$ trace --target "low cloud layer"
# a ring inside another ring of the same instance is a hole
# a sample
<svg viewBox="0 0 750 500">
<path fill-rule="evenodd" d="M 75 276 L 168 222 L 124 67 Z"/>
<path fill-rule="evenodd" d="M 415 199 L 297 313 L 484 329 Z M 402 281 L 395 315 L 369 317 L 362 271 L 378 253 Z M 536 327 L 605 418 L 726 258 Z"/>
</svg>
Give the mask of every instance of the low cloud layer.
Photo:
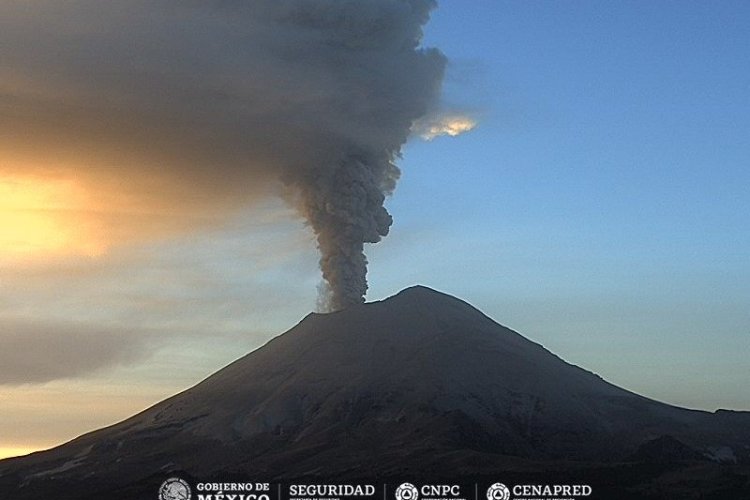
<svg viewBox="0 0 750 500">
<path fill-rule="evenodd" d="M 34 2 L 11 0 L 0 4 L 0 44 L 3 48 L 0 76 L 0 179 L 57 177 L 76 180 L 88 194 L 88 217 L 106 228 L 119 228 L 110 237 L 127 240 L 143 226 L 152 233 L 176 227 L 214 224 L 228 213 L 271 195 L 283 194 L 307 220 L 317 236 L 323 275 L 331 291 L 329 306 L 334 309 L 361 301 L 366 289 L 364 243 L 378 241 L 387 234 L 392 219 L 382 204 L 400 174 L 394 164 L 415 120 L 424 115 L 437 99 L 446 59 L 436 50 L 419 48 L 422 27 L 435 3 L 431 0 L 188 0 L 98 2 L 93 0 L 38 0 Z"/>
<path fill-rule="evenodd" d="M 40 383 L 62 378 L 71 378 L 84 376 L 101 369 L 110 368 L 117 365 L 130 363 L 147 355 L 148 335 L 141 331 L 126 331 L 118 327 L 107 327 L 73 323 L 31 321 L 20 319 L 0 319 L 0 337 L 3 347 L 0 351 L 0 385 L 11 384 Z"/>
</svg>

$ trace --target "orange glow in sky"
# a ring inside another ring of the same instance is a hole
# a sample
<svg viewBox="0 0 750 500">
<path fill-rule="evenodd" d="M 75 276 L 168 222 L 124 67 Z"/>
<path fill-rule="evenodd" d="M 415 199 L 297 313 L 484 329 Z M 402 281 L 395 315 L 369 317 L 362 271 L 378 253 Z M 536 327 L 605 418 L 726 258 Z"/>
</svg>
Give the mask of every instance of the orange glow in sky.
<svg viewBox="0 0 750 500">
<path fill-rule="evenodd" d="M 43 179 L 35 177 L 0 177 L 0 258 L 31 258 L 60 255 L 79 254 L 90 256 L 101 255 L 106 249 L 106 245 L 92 232 L 92 225 L 85 215 L 88 209 L 85 191 L 73 181 L 62 179 Z"/>
<path fill-rule="evenodd" d="M 0 460 L 6 458 L 14 457 L 19 456 L 25 455 L 45 448 L 14 447 L 0 447 Z"/>
</svg>

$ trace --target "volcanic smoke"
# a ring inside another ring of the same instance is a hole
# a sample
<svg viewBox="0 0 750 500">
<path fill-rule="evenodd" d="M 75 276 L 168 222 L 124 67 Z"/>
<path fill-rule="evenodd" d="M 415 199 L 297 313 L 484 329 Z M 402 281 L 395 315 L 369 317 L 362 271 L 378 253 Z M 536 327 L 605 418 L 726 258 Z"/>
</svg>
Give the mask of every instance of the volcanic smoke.
<svg viewBox="0 0 750 500">
<path fill-rule="evenodd" d="M 15 161 L 0 165 L 0 175 L 26 174 L 67 176 L 94 188 L 102 198 L 137 203 L 138 213 L 152 211 L 175 213 L 201 210 L 207 215 L 232 214 L 280 190 L 307 221 L 316 236 L 325 288 L 323 300 L 325 310 L 337 310 L 363 301 L 367 289 L 365 243 L 375 243 L 388 234 L 392 219 L 383 204 L 400 175 L 395 162 L 416 121 L 435 110 L 447 59 L 438 50 L 421 48 L 422 29 L 436 3 L 432 0 L 128 0 L 104 3 L 98 0 L 41 1 L 0 3 L 0 45 L 4 49 L 0 76 L 0 140 L 0 150 Z"/>
<path fill-rule="evenodd" d="M 421 0 L 358 2 L 327 2 L 314 6 L 307 2 L 308 14 L 295 16 L 295 25 L 301 32 L 314 25 L 323 41 L 318 56 L 346 86 L 347 92 L 338 95 L 339 102 L 331 103 L 345 113 L 350 113 L 367 123 L 368 132 L 364 135 L 352 135 L 343 130 L 327 135 L 333 161 L 312 166 L 312 170 L 289 176 L 287 181 L 299 191 L 301 198 L 298 207 L 315 232 L 321 254 L 320 265 L 326 285 L 321 302 L 323 310 L 335 310 L 363 302 L 367 289 L 367 259 L 364 252 L 364 243 L 378 243 L 389 231 L 393 219 L 384 206 L 385 197 L 392 192 L 400 173 L 394 162 L 415 121 L 424 115 L 437 97 L 445 63 L 443 56 L 436 51 L 420 49 L 421 29 L 435 3 Z"/>
</svg>

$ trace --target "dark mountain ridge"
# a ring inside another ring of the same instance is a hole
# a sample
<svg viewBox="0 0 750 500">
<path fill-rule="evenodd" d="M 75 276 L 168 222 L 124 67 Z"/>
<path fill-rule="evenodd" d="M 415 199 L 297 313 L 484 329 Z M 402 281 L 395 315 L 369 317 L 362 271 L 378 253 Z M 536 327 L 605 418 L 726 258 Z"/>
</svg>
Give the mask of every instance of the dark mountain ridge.
<svg viewBox="0 0 750 500">
<path fill-rule="evenodd" d="M 128 487 L 149 483 L 172 470 L 202 478 L 236 475 L 271 481 L 298 478 L 436 477 L 491 474 L 499 470 L 563 470 L 573 467 L 604 466 L 664 455 L 666 463 L 678 459 L 750 464 L 750 413 L 725 411 L 713 413 L 675 407 L 645 398 L 606 382 L 597 375 L 570 364 L 517 333 L 498 324 L 467 303 L 419 285 L 383 301 L 364 304 L 331 314 L 309 314 L 295 327 L 194 386 L 118 424 L 85 435 L 51 450 L 0 462 L 0 492 L 13 491 L 13 498 L 31 498 L 38 494 L 67 488 Z M 88 498 L 82 493 L 70 498 Z"/>
</svg>

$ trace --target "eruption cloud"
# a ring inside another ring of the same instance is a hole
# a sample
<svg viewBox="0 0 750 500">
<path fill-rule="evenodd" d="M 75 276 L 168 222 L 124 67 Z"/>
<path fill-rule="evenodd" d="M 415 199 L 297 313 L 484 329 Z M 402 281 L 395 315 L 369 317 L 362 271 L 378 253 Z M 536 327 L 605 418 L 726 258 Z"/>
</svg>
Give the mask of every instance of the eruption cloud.
<svg viewBox="0 0 750 500">
<path fill-rule="evenodd" d="M 375 243 L 388 234 L 392 219 L 383 204 L 400 175 L 395 162 L 416 121 L 435 108 L 447 60 L 438 50 L 421 48 L 422 29 L 436 3 L 432 0 L 129 0 L 102 3 L 94 0 L 38 0 L 34 2 L 11 0 L 0 5 L 0 45 L 5 53 L 0 72 L 0 152 L 8 161 L 0 165 L 0 176 L 24 173 L 73 177 L 110 199 L 124 198 L 140 207 L 157 206 L 170 213 L 197 209 L 212 214 L 229 214 L 279 190 L 273 187 L 281 181 L 285 198 L 297 208 L 316 235 L 325 287 L 325 310 L 337 310 L 363 301 L 367 289 L 365 243 Z"/>
<path fill-rule="evenodd" d="M 375 243 L 388 234 L 393 219 L 384 207 L 385 193 L 390 192 L 392 183 L 397 179 L 399 171 L 389 159 L 386 151 L 385 158 L 379 158 L 374 153 L 369 159 L 349 158 L 312 184 L 311 189 L 306 185 L 300 188 L 304 201 L 302 211 L 316 233 L 321 254 L 320 265 L 326 285 L 319 303 L 322 310 L 337 310 L 363 301 L 367 288 L 367 261 L 364 251 L 364 243 Z"/>
</svg>

